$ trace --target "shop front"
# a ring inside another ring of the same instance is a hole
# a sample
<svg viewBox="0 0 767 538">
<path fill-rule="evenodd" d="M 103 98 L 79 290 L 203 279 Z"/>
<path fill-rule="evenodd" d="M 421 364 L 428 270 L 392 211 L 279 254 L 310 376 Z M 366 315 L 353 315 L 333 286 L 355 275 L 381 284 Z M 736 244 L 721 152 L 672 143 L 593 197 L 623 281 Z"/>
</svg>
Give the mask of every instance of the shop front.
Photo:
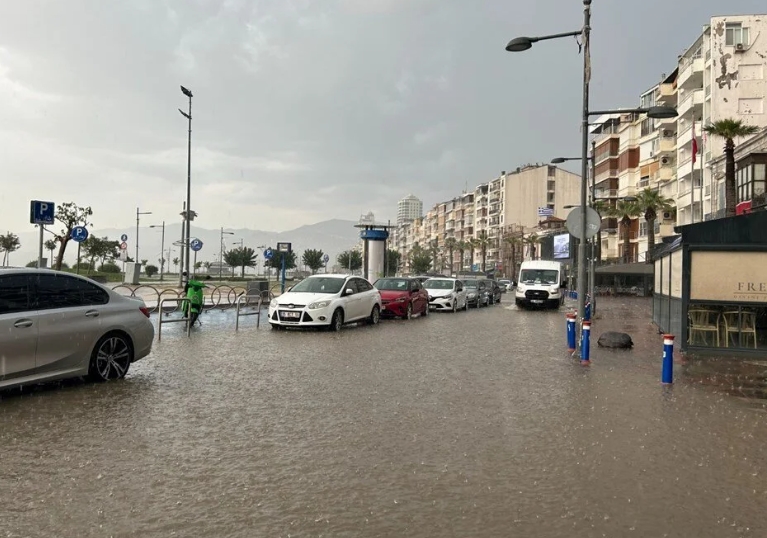
<svg viewBox="0 0 767 538">
<path fill-rule="evenodd" d="M 678 335 L 682 350 L 723 354 L 747 353 L 767 356 L 767 212 L 754 213 L 678 227 L 681 237 L 658 252 L 655 261 L 655 279 L 653 309 L 653 319 L 662 331 Z"/>
</svg>

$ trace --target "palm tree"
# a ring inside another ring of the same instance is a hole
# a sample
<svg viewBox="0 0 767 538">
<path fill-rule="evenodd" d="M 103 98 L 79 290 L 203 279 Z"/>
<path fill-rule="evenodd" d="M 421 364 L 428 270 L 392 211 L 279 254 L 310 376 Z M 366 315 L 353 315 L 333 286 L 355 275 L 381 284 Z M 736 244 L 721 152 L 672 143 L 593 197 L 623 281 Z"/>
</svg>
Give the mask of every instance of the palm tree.
<svg viewBox="0 0 767 538">
<path fill-rule="evenodd" d="M 457 242 L 455 247 L 459 254 L 460 259 L 459 266 L 459 271 L 463 271 L 465 260 L 465 252 L 469 247 L 466 241 L 461 241 Z"/>
<path fill-rule="evenodd" d="M 528 245 L 530 255 L 533 260 L 537 259 L 537 252 L 536 245 L 541 242 L 541 238 L 537 234 L 533 233 L 523 238 L 524 244 Z"/>
<path fill-rule="evenodd" d="M 657 190 L 646 188 L 637 195 L 637 204 L 640 211 L 644 213 L 644 217 L 647 223 L 647 233 L 648 235 L 646 260 L 649 264 L 652 260 L 652 253 L 655 243 L 655 222 L 659 212 L 673 210 L 673 200 L 665 197 Z"/>
<path fill-rule="evenodd" d="M 516 273 L 517 257 L 517 249 L 524 244 L 521 237 L 514 235 L 508 235 L 504 237 L 504 241 L 510 248 L 510 253 L 508 258 L 510 267 L 510 275 L 513 279 Z M 509 276 L 509 273 L 506 274 Z"/>
<path fill-rule="evenodd" d="M 469 247 L 470 259 L 470 270 L 472 270 L 473 271 L 475 255 L 476 247 L 477 247 L 476 240 L 475 238 L 472 238 L 467 241 L 468 249 Z"/>
<path fill-rule="evenodd" d="M 448 252 L 448 258 L 449 270 L 451 275 L 453 274 L 454 264 L 454 252 L 457 245 L 457 241 L 454 237 L 450 237 L 445 240 L 444 247 Z"/>
<path fill-rule="evenodd" d="M 630 263 L 631 259 L 630 240 L 630 232 L 631 222 L 641 214 L 641 209 L 637 202 L 624 200 L 619 200 L 615 207 L 608 210 L 608 216 L 618 219 L 623 233 L 623 239 L 624 243 L 623 252 L 624 263 Z"/>
<path fill-rule="evenodd" d="M 609 213 L 609 204 L 604 200 L 596 200 L 592 203 L 592 207 L 600 216 L 600 226 L 597 232 L 596 239 L 596 259 L 599 264 L 602 260 L 602 253 L 601 218 Z"/>
<path fill-rule="evenodd" d="M 20 242 L 19 238 L 16 234 L 9 232 L 5 235 L 0 235 L 0 252 L 3 252 L 3 260 L 2 265 L 6 266 L 8 262 L 9 254 L 19 249 L 20 247 Z"/>
<path fill-rule="evenodd" d="M 702 129 L 705 133 L 725 139 L 724 153 L 725 155 L 725 197 L 726 217 L 735 216 L 736 212 L 736 188 L 735 169 L 734 150 L 735 148 L 734 139 L 749 136 L 755 134 L 759 131 L 758 127 L 751 125 L 744 124 L 741 120 L 727 119 L 723 119 L 709 124 Z"/>
<path fill-rule="evenodd" d="M 484 272 L 486 271 L 486 265 L 487 251 L 490 244 L 490 240 L 487 235 L 487 231 L 483 230 L 479 232 L 478 237 L 474 239 L 474 246 L 480 250 L 482 262 L 481 263 L 481 271 Z"/>
<path fill-rule="evenodd" d="M 50 251 L 49 266 L 53 264 L 52 263 L 54 255 L 54 251 L 56 248 L 58 243 L 56 239 L 49 239 L 45 241 L 44 246 L 47 251 Z"/>
</svg>

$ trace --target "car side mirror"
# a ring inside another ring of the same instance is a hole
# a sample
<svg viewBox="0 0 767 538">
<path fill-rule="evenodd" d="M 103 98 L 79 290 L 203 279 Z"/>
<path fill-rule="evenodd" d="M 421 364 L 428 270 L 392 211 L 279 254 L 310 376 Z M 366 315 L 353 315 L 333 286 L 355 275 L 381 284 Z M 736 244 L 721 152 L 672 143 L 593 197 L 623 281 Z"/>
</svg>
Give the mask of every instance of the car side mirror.
<svg viewBox="0 0 767 538">
<path fill-rule="evenodd" d="M 349 288 L 347 288 L 344 293 L 345 296 L 351 295 L 355 293 L 354 292 L 353 289 Z"/>
</svg>

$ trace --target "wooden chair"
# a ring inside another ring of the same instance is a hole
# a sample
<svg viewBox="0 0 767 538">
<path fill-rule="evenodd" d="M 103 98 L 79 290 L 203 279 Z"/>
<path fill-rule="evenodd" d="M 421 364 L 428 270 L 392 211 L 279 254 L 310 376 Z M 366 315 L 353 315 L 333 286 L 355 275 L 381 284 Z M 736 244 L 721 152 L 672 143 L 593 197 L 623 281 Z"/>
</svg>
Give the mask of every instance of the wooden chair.
<svg viewBox="0 0 767 538">
<path fill-rule="evenodd" d="M 719 311 L 703 309 L 688 309 L 689 329 L 689 344 L 696 345 L 696 336 L 700 336 L 703 345 L 708 345 L 707 340 L 708 334 L 713 333 L 716 343 L 716 347 L 720 347 L 720 316 Z"/>
<path fill-rule="evenodd" d="M 738 347 L 741 343 L 737 340 L 739 332 L 742 335 L 750 335 L 753 339 L 753 348 L 757 349 L 756 322 L 756 313 L 751 311 L 744 310 L 740 312 L 736 311 L 727 311 L 722 313 L 722 318 L 724 325 L 725 343 L 726 347 L 730 347 L 730 339 L 732 336 L 735 347 Z"/>
</svg>

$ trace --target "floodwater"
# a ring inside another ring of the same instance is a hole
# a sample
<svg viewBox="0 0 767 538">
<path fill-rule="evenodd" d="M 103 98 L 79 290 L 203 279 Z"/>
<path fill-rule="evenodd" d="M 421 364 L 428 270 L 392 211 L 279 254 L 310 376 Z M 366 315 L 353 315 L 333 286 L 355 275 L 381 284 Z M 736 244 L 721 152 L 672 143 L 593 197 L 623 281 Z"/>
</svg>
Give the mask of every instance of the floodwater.
<svg viewBox="0 0 767 538">
<path fill-rule="evenodd" d="M 661 340 L 649 322 L 647 301 L 602 300 L 593 332 L 627 326 L 638 344 L 632 352 L 593 349 L 591 367 L 584 368 L 566 352 L 563 313 L 522 312 L 508 306 L 344 329 L 340 334 L 271 331 L 266 323 L 256 330 L 254 318 L 243 318 L 240 332 L 234 333 L 232 312 L 210 312 L 188 340 L 179 324 L 167 326 L 151 357 L 135 364 L 126 380 L 99 386 L 80 382 L 1 395 L 0 408 L 0 537 L 112 537 L 397 536 L 535 537 L 650 536 L 687 537 L 767 536 L 767 415 L 760 399 L 736 397 L 698 377 L 695 363 L 677 367 L 677 383 L 670 388 L 659 385 Z"/>
</svg>

